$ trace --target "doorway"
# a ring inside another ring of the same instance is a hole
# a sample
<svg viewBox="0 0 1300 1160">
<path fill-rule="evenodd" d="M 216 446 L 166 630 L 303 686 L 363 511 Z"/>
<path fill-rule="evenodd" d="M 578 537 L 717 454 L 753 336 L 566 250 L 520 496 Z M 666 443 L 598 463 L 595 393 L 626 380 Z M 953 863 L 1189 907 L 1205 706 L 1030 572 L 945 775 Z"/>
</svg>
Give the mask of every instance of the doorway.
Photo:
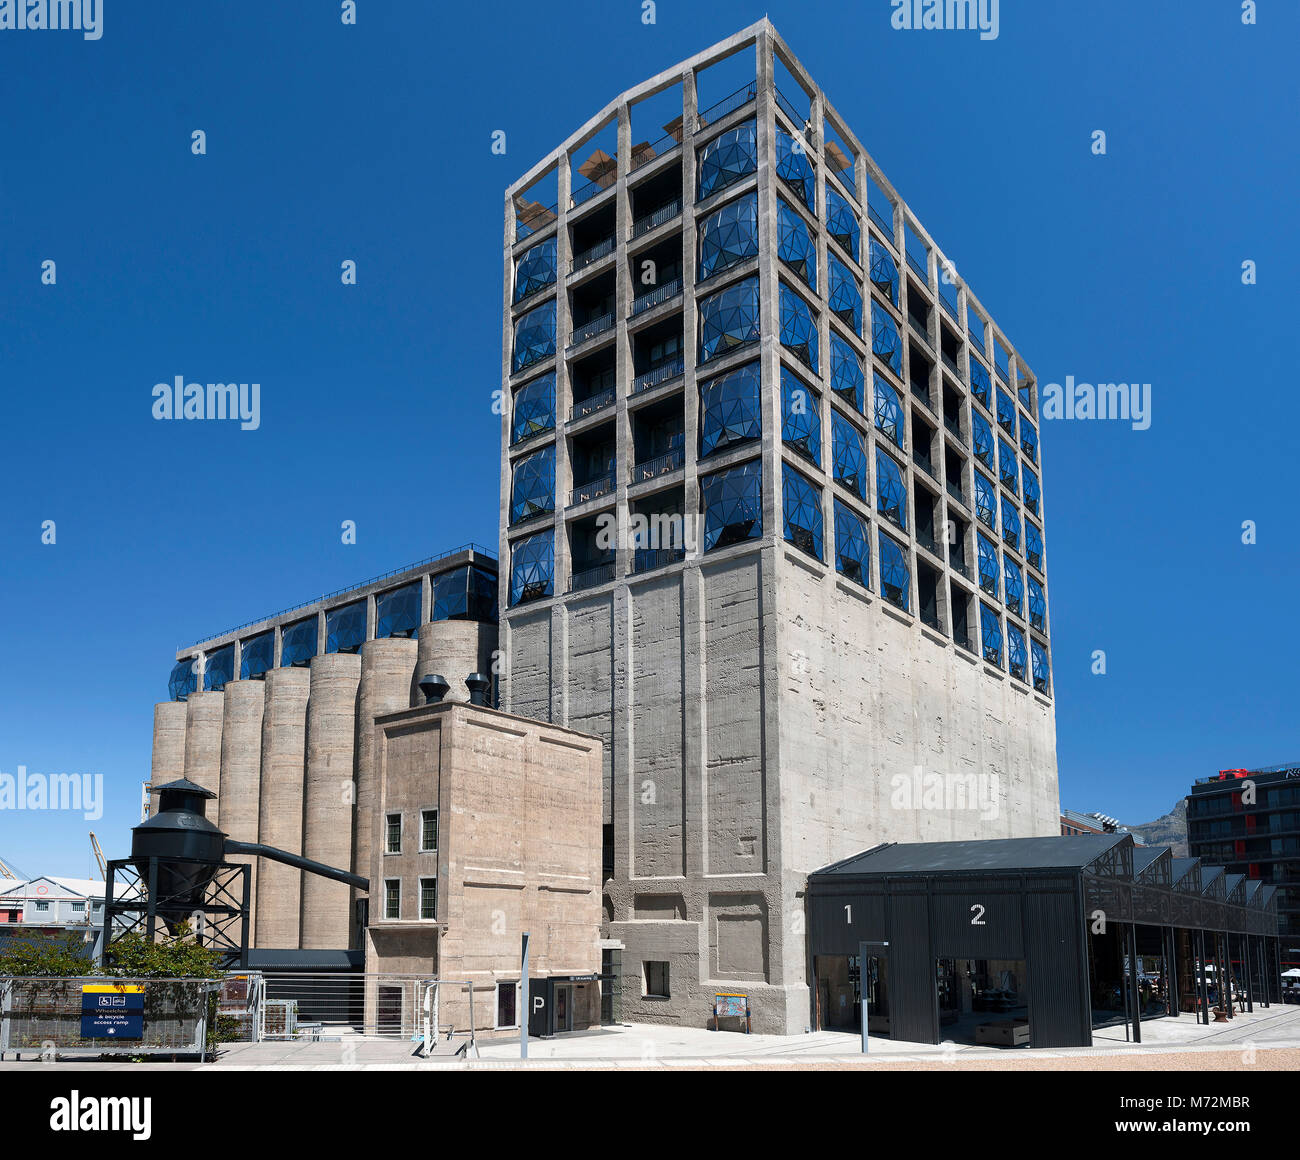
<svg viewBox="0 0 1300 1160">
<path fill-rule="evenodd" d="M 816 956 L 813 963 L 817 984 L 817 1029 L 861 1032 L 862 990 L 863 983 L 860 955 L 846 956 Z M 868 1029 L 870 1033 L 888 1035 L 890 1031 L 888 980 L 888 960 L 883 956 L 872 955 L 866 958 L 866 993 L 868 1012 Z"/>
<path fill-rule="evenodd" d="M 555 988 L 554 997 L 555 1006 L 554 1011 L 554 1032 L 558 1034 L 573 1030 L 573 986 L 566 984 L 557 984 Z"/>
<path fill-rule="evenodd" d="M 936 961 L 936 990 L 941 1038 L 958 1043 L 1027 1048 L 1030 1036 L 1030 1014 L 1026 985 L 1025 961 L 984 959 L 941 958 Z"/>
</svg>

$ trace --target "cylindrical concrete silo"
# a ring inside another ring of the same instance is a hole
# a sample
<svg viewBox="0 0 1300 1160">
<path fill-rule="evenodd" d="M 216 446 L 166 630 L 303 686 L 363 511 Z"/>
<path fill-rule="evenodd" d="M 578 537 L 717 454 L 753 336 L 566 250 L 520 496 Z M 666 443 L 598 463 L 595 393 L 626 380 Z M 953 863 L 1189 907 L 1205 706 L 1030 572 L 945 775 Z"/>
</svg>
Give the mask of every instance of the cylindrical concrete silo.
<svg viewBox="0 0 1300 1160">
<path fill-rule="evenodd" d="M 224 694 L 220 692 L 195 692 L 190 694 L 186 703 L 187 714 L 185 744 L 185 778 L 215 793 L 220 791 L 221 745 L 224 710 Z M 210 803 L 209 820 L 220 826 L 221 801 Z"/>
<path fill-rule="evenodd" d="M 427 623 L 420 627 L 418 659 L 410 690 L 412 706 L 423 704 L 423 697 L 418 688 L 418 682 L 425 675 L 434 673 L 443 675 L 451 686 L 445 700 L 469 702 L 469 693 L 464 683 L 464 678 L 475 671 L 493 676 L 493 655 L 498 646 L 498 626 L 492 623 L 469 620 L 444 620 Z"/>
<path fill-rule="evenodd" d="M 304 794 L 303 855 L 335 868 L 348 869 L 352 862 L 352 823 L 355 795 L 354 770 L 358 691 L 361 674 L 361 656 L 354 654 L 321 654 L 311 659 L 307 735 L 307 770 Z M 309 874 L 303 878 L 301 949 L 332 949 L 348 947 L 351 925 L 351 893 L 348 885 Z"/>
<path fill-rule="evenodd" d="M 418 645 L 414 639 L 394 637 L 367 641 L 361 648 L 361 677 L 358 696 L 356 756 L 356 804 L 353 827 L 353 872 L 372 878 L 371 853 L 377 798 L 374 725 L 374 717 L 408 708 L 412 677 L 417 663 Z M 371 898 L 378 897 L 372 888 Z M 362 892 L 353 891 L 354 898 Z"/>
<path fill-rule="evenodd" d="M 155 790 L 160 786 L 183 777 L 185 772 L 185 749 L 187 706 L 185 702 L 171 701 L 156 704 L 154 708 L 154 724 L 150 786 Z M 157 812 L 158 802 L 156 793 L 150 793 L 150 816 Z"/>
<path fill-rule="evenodd" d="M 237 680 L 225 684 L 221 755 L 220 788 L 217 801 L 220 805 L 221 827 L 229 837 L 240 841 L 256 843 L 259 839 L 259 809 L 262 737 L 266 686 L 259 680 Z M 256 869 L 255 865 L 251 883 L 253 913 L 256 913 Z M 233 855 L 229 861 L 255 863 L 256 859 Z M 250 933 L 250 945 L 256 946 L 255 923 Z"/>
<path fill-rule="evenodd" d="M 268 671 L 265 680 L 265 704 L 262 729 L 258 841 L 299 855 L 303 850 L 303 799 L 306 759 L 306 733 L 310 675 L 306 668 L 279 668 Z M 260 948 L 297 949 L 300 941 L 300 915 L 303 872 L 292 867 L 261 858 L 255 871 L 259 889 L 255 926 L 255 943 Z"/>
</svg>

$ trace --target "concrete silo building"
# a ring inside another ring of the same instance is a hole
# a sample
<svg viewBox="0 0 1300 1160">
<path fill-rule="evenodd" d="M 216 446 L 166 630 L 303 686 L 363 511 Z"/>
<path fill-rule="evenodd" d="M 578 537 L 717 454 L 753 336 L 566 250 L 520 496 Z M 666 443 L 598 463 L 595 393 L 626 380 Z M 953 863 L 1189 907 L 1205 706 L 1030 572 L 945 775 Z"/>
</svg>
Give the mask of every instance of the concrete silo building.
<svg viewBox="0 0 1300 1160">
<path fill-rule="evenodd" d="M 803 894 L 808 873 L 878 843 L 1053 835 L 1059 820 L 1036 381 L 1031 370 L 767 20 L 620 95 L 509 188 L 505 203 L 500 585 L 503 708 L 602 738 L 606 969 L 620 973 L 623 1018 L 704 1023 L 719 992 L 746 994 L 757 1031 L 798 1032 L 810 1023 Z"/>
</svg>

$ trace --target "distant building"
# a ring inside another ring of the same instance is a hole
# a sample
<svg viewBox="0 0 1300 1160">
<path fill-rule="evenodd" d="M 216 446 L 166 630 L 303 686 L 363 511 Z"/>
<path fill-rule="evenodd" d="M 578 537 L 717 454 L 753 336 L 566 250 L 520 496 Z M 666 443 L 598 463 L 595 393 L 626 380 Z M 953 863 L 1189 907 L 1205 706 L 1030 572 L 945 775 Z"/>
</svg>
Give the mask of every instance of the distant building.
<svg viewBox="0 0 1300 1160">
<path fill-rule="evenodd" d="M 1140 834 L 1131 831 L 1126 827 L 1119 824 L 1115 819 L 1097 812 L 1085 814 L 1079 811 L 1063 808 L 1060 817 L 1061 835 L 1066 836 L 1078 836 L 1090 834 L 1115 833 L 1132 833 L 1136 845 L 1145 845 L 1144 840 Z"/>
<path fill-rule="evenodd" d="M 9 942 L 14 938 L 33 934 L 56 935 L 66 933 L 79 933 L 86 942 L 96 942 L 102 926 L 105 884 L 101 881 L 50 876 L 41 876 L 27 881 L 0 883 L 0 937 Z"/>
</svg>

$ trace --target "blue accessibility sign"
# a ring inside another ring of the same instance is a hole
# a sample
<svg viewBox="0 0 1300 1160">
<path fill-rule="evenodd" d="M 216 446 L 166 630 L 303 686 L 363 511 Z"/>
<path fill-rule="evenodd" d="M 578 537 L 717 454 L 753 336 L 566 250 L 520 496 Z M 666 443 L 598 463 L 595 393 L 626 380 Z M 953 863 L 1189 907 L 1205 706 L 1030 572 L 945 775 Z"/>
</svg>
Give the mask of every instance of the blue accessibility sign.
<svg viewBox="0 0 1300 1160">
<path fill-rule="evenodd" d="M 139 985 L 115 984 L 84 985 L 82 992 L 81 1038 L 92 1039 L 107 1038 L 129 1040 L 143 1038 L 144 987 Z"/>
</svg>

